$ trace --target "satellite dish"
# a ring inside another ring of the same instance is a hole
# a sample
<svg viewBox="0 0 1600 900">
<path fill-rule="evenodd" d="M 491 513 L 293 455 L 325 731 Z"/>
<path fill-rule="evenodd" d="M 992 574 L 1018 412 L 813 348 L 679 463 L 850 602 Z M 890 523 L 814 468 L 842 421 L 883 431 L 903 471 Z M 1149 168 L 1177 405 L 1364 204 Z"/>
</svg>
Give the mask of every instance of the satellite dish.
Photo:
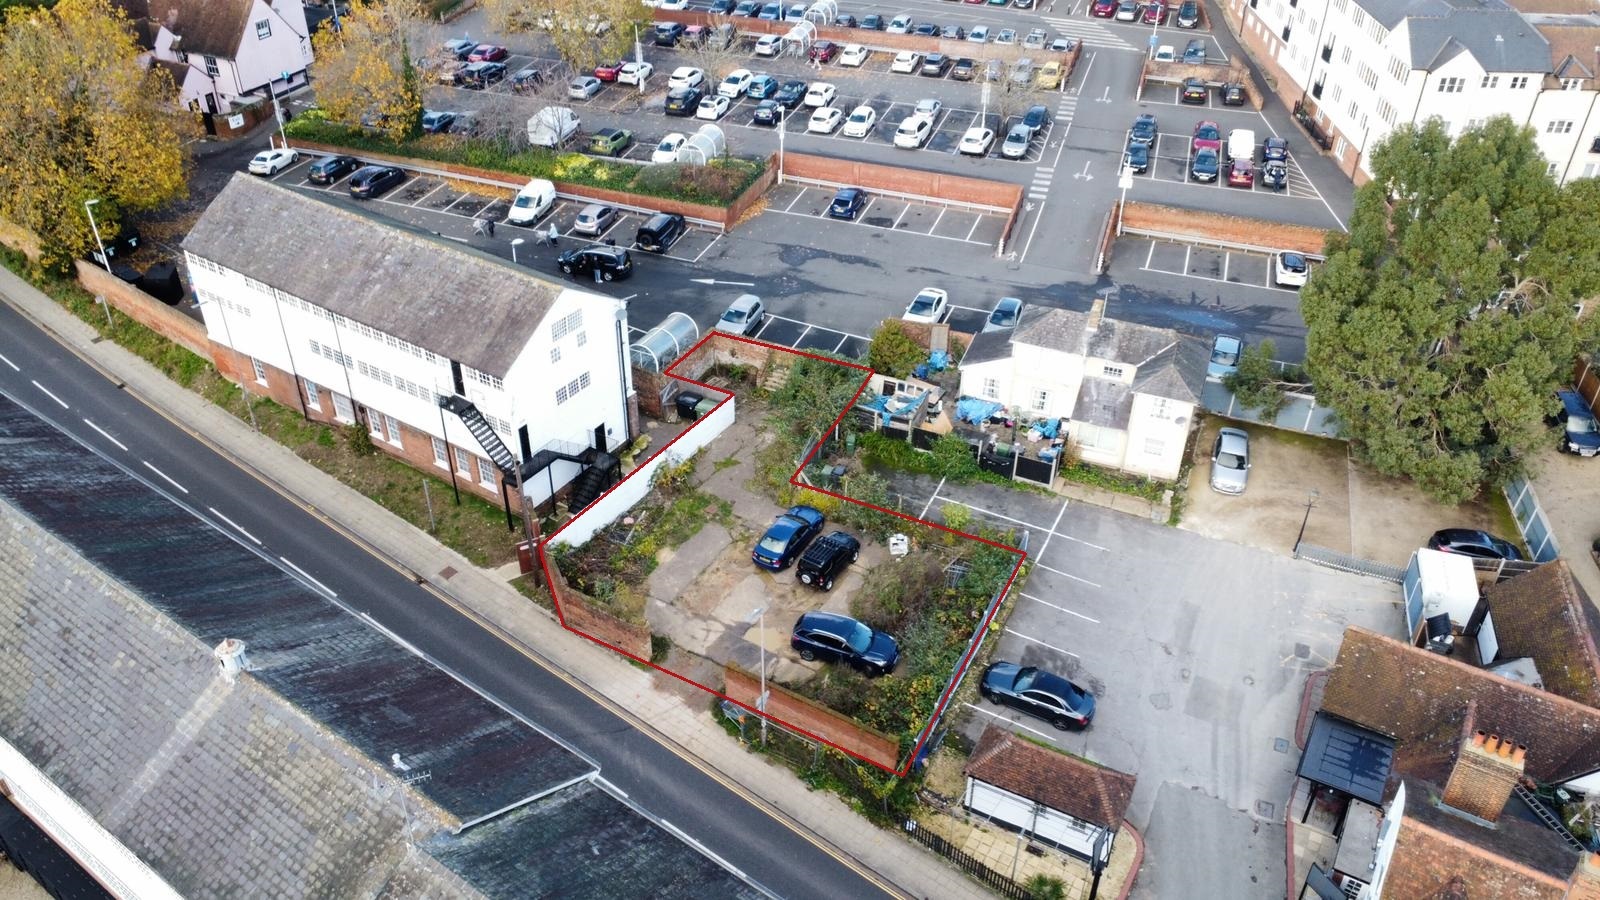
<svg viewBox="0 0 1600 900">
<path fill-rule="evenodd" d="M 1180 416 L 1175 419 L 1174 422 L 1176 425 L 1183 426 L 1187 425 L 1189 420 L 1187 416 Z"/>
</svg>

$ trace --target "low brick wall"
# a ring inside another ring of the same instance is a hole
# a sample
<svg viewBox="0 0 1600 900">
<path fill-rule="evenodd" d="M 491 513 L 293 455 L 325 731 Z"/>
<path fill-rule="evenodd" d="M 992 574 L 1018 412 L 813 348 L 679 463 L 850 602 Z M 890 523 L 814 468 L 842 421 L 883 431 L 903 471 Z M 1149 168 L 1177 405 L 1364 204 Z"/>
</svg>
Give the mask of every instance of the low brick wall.
<svg viewBox="0 0 1600 900">
<path fill-rule="evenodd" d="M 1242 84 L 1245 88 L 1245 98 L 1252 108 L 1259 111 L 1263 107 L 1266 91 L 1257 83 L 1248 67 L 1240 59 L 1236 58 L 1225 67 L 1214 64 L 1190 64 L 1179 61 L 1159 61 L 1146 59 L 1141 76 L 1141 89 L 1144 82 L 1149 81 L 1176 86 L 1190 78 L 1197 78 L 1205 82 L 1208 86 L 1215 87 L 1230 83 Z"/>
<path fill-rule="evenodd" d="M 107 272 L 97 264 L 78 259 L 75 264 L 78 281 L 83 288 L 93 294 L 105 296 L 112 306 L 155 332 L 205 358 L 214 359 L 213 346 L 207 335 L 203 323 L 166 304 Z"/>
<path fill-rule="evenodd" d="M 766 711 L 772 718 L 893 771 L 899 764 L 899 743 L 894 738 L 864 726 L 845 716 L 769 681 Z M 725 694 L 752 709 L 756 707 L 761 690 L 759 676 L 730 663 L 724 667 Z"/>
<path fill-rule="evenodd" d="M 1123 232 L 1149 231 L 1200 241 L 1218 241 L 1265 248 L 1289 250 L 1315 255 L 1322 255 L 1328 237 L 1334 233 L 1328 230 L 1216 213 L 1130 201 L 1126 205 L 1123 222 Z"/>
<path fill-rule="evenodd" d="M 570 586 L 556 565 L 549 563 L 545 569 L 555 602 L 564 627 L 609 645 L 638 659 L 648 661 L 651 656 L 651 636 L 648 628 L 626 622 L 590 604 L 583 594 Z"/>
</svg>

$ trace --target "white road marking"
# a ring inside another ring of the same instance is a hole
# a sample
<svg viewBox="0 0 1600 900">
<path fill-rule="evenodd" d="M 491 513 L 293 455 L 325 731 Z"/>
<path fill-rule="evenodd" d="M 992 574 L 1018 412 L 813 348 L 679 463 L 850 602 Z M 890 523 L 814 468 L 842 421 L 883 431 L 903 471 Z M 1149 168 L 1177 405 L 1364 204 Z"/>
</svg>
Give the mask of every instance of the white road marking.
<svg viewBox="0 0 1600 900">
<path fill-rule="evenodd" d="M 337 594 L 311 576 L 302 569 L 284 557 L 280 556 L 279 560 L 319 590 L 331 598 L 337 598 Z"/>
<path fill-rule="evenodd" d="M 238 531 L 251 541 L 257 545 L 262 547 L 262 542 L 241 526 L 236 523 L 220 512 L 213 507 L 208 507 L 208 510 L 214 515 Z"/>
<path fill-rule="evenodd" d="M 175 487 L 180 490 L 185 494 L 189 493 L 188 489 L 154 466 L 147 461 L 141 461 L 143 465 Z"/>
<path fill-rule="evenodd" d="M 925 521 L 929 510 L 933 502 L 938 499 L 939 490 L 944 486 L 946 478 L 941 477 L 941 480 L 934 493 L 930 496 L 918 518 Z"/>
<path fill-rule="evenodd" d="M 1050 734 L 1012 720 L 1007 716 L 985 709 L 971 703 L 964 703 L 963 705 L 978 712 L 1000 720 L 1014 727 L 1023 729 L 1046 738 L 1052 737 Z"/>
<path fill-rule="evenodd" d="M 87 418 L 83 418 L 83 421 L 93 429 L 124 452 L 128 452 L 128 447 L 109 434 L 99 426 Z"/>
<path fill-rule="evenodd" d="M 0 361 L 2 361 L 9 366 L 15 371 L 20 371 L 20 368 L 14 363 L 3 355 L 0 355 Z"/>
<path fill-rule="evenodd" d="M 1048 547 L 1049 541 L 1053 537 L 1066 510 L 1070 501 L 1063 500 L 1061 508 L 1049 531 L 1046 536 L 1045 540 L 1041 546 L 1039 552 L 1041 556 Z"/>
<path fill-rule="evenodd" d="M 43 386 L 36 380 L 32 380 L 32 384 L 38 389 L 64 409 L 70 409 L 67 404 Z"/>
<path fill-rule="evenodd" d="M 1066 533 L 1054 531 L 1053 529 L 1046 529 L 1039 524 L 1017 519 L 952 498 L 941 498 L 952 502 L 956 502 L 974 511 L 992 517 L 1051 534 L 1055 534 L 1065 539 L 1097 550 L 1108 551 L 1109 548 L 1088 542 Z"/>
<path fill-rule="evenodd" d="M 1053 608 L 1085 620 L 1092 623 L 1099 624 L 1100 620 L 1087 616 L 1072 610 L 1027 594 L 1018 591 L 1018 595 L 1024 598 Z"/>
<path fill-rule="evenodd" d="M 1082 658 L 1077 654 L 1032 637 L 1021 633 L 1007 626 L 1004 631 L 1017 637 L 1040 645 L 1052 650 L 1080 659 Z"/>
<path fill-rule="evenodd" d="M 1098 588 L 1100 585 L 1082 578 L 1046 565 L 1041 562 L 1035 562 L 1036 567 L 1050 572 L 1082 583 L 1089 586 Z"/>
</svg>

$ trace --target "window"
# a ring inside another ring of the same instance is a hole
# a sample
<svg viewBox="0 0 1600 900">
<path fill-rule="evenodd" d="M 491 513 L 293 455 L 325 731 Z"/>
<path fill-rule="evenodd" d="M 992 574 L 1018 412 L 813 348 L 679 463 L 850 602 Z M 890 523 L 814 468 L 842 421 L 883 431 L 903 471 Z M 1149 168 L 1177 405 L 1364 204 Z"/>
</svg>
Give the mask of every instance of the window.
<svg viewBox="0 0 1600 900">
<path fill-rule="evenodd" d="M 496 472 L 491 462 L 487 459 L 480 457 L 475 457 L 478 470 L 478 479 L 481 484 L 491 487 L 495 486 L 496 482 Z"/>
<path fill-rule="evenodd" d="M 1336 11 L 1342 13 L 1346 11 L 1347 4 L 1347 0 L 1334 0 L 1333 5 Z"/>
<path fill-rule="evenodd" d="M 256 22 L 255 27 L 258 40 L 265 40 L 271 36 L 270 20 L 264 19 Z"/>
<path fill-rule="evenodd" d="M 1330 103 L 1337 103 L 1340 99 L 1342 95 L 1342 85 L 1337 83 L 1333 87 L 1330 96 Z"/>
<path fill-rule="evenodd" d="M 1032 409 L 1042 412 L 1048 410 L 1049 394 L 1048 390 L 1036 390 L 1033 392 L 1032 405 Z"/>
<path fill-rule="evenodd" d="M 1546 134 L 1566 134 L 1570 133 L 1573 125 L 1573 120 L 1552 120 L 1547 125 Z"/>
<path fill-rule="evenodd" d="M 556 403 L 560 405 L 565 403 L 569 397 L 568 387 L 564 385 L 557 389 L 556 394 Z"/>
<path fill-rule="evenodd" d="M 1347 141 L 1342 136 L 1338 136 L 1335 141 L 1334 152 L 1335 157 L 1343 157 L 1348 147 Z"/>
<path fill-rule="evenodd" d="M 1521 90 L 1526 88 L 1528 84 L 1528 76 L 1515 76 L 1510 79 L 1509 86 L 1511 90 Z"/>
<path fill-rule="evenodd" d="M 306 395 L 306 401 L 309 408 L 320 411 L 322 409 L 319 388 L 315 383 L 308 380 L 304 380 L 304 384 Z"/>
<path fill-rule="evenodd" d="M 432 446 L 435 465 L 441 468 L 448 469 L 449 465 L 448 459 L 447 446 L 444 440 L 438 437 L 432 437 Z"/>
<path fill-rule="evenodd" d="M 1481 128 L 1485 123 L 1487 119 L 1481 118 L 1472 118 L 1467 121 L 1466 126 L 1466 130 L 1471 130 Z"/>
<path fill-rule="evenodd" d="M 1577 91 L 1583 89 L 1583 83 L 1584 79 L 1580 78 L 1563 78 L 1561 81 L 1563 91 Z"/>
<path fill-rule="evenodd" d="M 1161 420 L 1169 420 L 1172 418 L 1171 411 L 1171 404 L 1169 400 L 1165 398 L 1154 398 L 1150 410 L 1150 417 Z"/>
<path fill-rule="evenodd" d="M 1409 75 L 1409 67 L 1398 58 L 1392 56 L 1390 62 L 1388 70 L 1390 74 L 1396 81 L 1405 82 Z"/>
<path fill-rule="evenodd" d="M 1481 79 L 1480 87 L 1484 89 L 1492 89 L 1498 87 L 1499 76 L 1486 74 Z"/>
<path fill-rule="evenodd" d="M 1124 373 L 1124 369 L 1119 366 L 1108 366 L 1103 366 L 1103 375 L 1108 378 L 1114 378 L 1119 379 L 1123 377 Z"/>
<path fill-rule="evenodd" d="M 982 388 L 982 395 L 985 399 L 996 400 L 1000 399 L 999 387 L 998 380 L 993 378 L 984 378 Z"/>
<path fill-rule="evenodd" d="M 1144 454 L 1151 456 L 1160 456 L 1164 453 L 1165 441 L 1153 438 L 1146 438 L 1144 445 Z"/>
<path fill-rule="evenodd" d="M 336 419 L 348 423 L 355 421 L 353 408 L 349 398 L 337 392 L 330 392 L 333 399 Z"/>
<path fill-rule="evenodd" d="M 570 314 L 557 321 L 552 327 L 552 341 L 557 341 L 576 330 L 582 323 L 582 312 L 578 311 Z"/>
<path fill-rule="evenodd" d="M 469 453 L 460 447 L 456 447 L 454 451 L 455 455 L 457 471 L 461 474 L 471 477 L 471 458 Z"/>
<path fill-rule="evenodd" d="M 367 407 L 369 430 L 372 437 L 379 440 L 383 440 L 385 436 L 383 430 L 383 415 L 377 411 Z"/>
<path fill-rule="evenodd" d="M 1351 62 L 1352 52 L 1350 46 L 1346 46 L 1342 49 L 1341 58 L 1341 63 L 1347 65 Z"/>
<path fill-rule="evenodd" d="M 1378 114 L 1385 122 L 1391 126 L 1395 124 L 1397 112 L 1393 106 L 1386 100 L 1380 100 L 1377 109 Z"/>
<path fill-rule="evenodd" d="M 204 64 L 207 75 L 214 78 L 220 75 L 220 70 L 217 58 L 207 54 L 204 58 Z"/>
<path fill-rule="evenodd" d="M 1364 11 L 1358 7 L 1353 10 L 1351 18 L 1354 25 L 1359 28 L 1365 23 L 1366 19 Z"/>
<path fill-rule="evenodd" d="M 1464 79 L 1460 77 L 1448 77 L 1439 79 L 1437 91 L 1444 93 L 1460 93 L 1464 85 Z"/>
<path fill-rule="evenodd" d="M 255 378 L 257 382 L 263 385 L 267 385 L 267 372 L 263 363 L 252 357 L 251 362 Z"/>
<path fill-rule="evenodd" d="M 586 337 L 586 332 L 581 331 L 576 334 L 576 344 L 578 347 L 582 347 L 586 345 L 587 338 Z"/>
<path fill-rule="evenodd" d="M 1547 176 L 1554 177 L 1558 174 L 1558 163 L 1552 162 L 1547 165 Z"/>
<path fill-rule="evenodd" d="M 399 421 L 390 415 L 385 414 L 384 418 L 388 433 L 388 441 L 396 447 L 402 447 L 402 436 Z"/>
<path fill-rule="evenodd" d="M 552 364 L 560 362 L 561 357 L 561 352 L 559 346 L 552 346 L 550 353 L 550 359 Z"/>
<path fill-rule="evenodd" d="M 1358 69 L 1358 74 L 1363 83 L 1367 85 L 1369 89 L 1376 89 L 1378 81 L 1377 73 L 1364 62 L 1359 64 Z"/>
</svg>

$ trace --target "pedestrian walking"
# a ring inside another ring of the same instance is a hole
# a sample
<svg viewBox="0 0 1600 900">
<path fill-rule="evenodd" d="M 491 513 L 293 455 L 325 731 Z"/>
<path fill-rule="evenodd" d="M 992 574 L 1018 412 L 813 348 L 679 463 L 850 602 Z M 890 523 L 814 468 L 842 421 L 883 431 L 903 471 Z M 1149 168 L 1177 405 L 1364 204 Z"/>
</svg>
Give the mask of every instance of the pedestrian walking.
<svg viewBox="0 0 1600 900">
<path fill-rule="evenodd" d="M 495 222 L 491 219 L 486 219 L 486 228 L 488 237 L 493 238 L 495 234 Z"/>
<path fill-rule="evenodd" d="M 558 240 L 559 234 L 556 226 L 553 221 L 549 227 L 547 234 L 548 241 L 550 246 L 554 247 L 558 245 Z"/>
</svg>

